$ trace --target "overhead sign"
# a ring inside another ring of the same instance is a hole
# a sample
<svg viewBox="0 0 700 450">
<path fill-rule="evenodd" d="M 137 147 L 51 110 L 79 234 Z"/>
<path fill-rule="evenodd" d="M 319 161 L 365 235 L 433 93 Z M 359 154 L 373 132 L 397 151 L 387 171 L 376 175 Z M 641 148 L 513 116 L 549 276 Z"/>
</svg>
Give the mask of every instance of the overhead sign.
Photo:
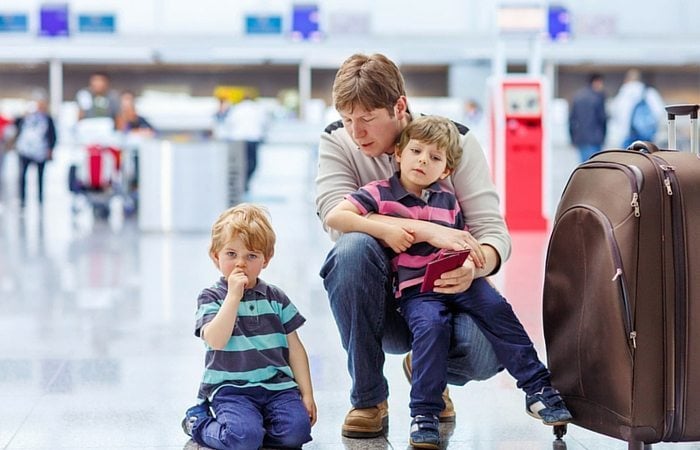
<svg viewBox="0 0 700 450">
<path fill-rule="evenodd" d="M 9 32 L 7 33 L 15 32 L 19 32 L 19 33 L 28 31 L 28 18 L 26 14 L 4 14 L 0 13 L 0 32 Z"/>
<path fill-rule="evenodd" d="M 292 24 L 291 37 L 295 40 L 320 40 L 321 36 L 319 24 L 319 10 L 318 5 L 314 4 L 293 4 Z"/>
<path fill-rule="evenodd" d="M 78 31 L 82 33 L 98 33 L 113 34 L 116 30 L 116 19 L 114 14 L 79 14 L 78 19 Z"/>
<path fill-rule="evenodd" d="M 570 13 L 566 7 L 557 5 L 550 5 L 548 13 L 548 32 L 549 36 L 552 41 L 567 41 L 570 37 Z"/>
<path fill-rule="evenodd" d="M 282 17 L 279 15 L 246 15 L 245 20 L 245 33 L 251 35 L 280 35 L 282 32 Z"/>
<path fill-rule="evenodd" d="M 547 18 L 545 9 L 540 5 L 516 4 L 512 5 L 498 5 L 496 18 L 498 31 L 503 34 L 536 34 L 546 30 L 546 22 Z"/>
<path fill-rule="evenodd" d="M 40 6 L 40 21 L 39 36 L 57 37 L 68 36 L 69 34 L 69 26 L 68 21 L 69 17 L 68 8 L 68 4 L 45 4 Z"/>
</svg>

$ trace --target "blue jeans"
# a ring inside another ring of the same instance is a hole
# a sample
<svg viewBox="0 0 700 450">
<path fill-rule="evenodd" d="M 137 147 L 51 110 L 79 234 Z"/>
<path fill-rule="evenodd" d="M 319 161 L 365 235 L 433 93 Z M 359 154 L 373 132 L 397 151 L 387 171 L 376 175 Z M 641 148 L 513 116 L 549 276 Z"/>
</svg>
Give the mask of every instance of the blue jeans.
<svg viewBox="0 0 700 450">
<path fill-rule="evenodd" d="M 280 448 L 298 448 L 312 439 L 310 434 L 311 428 L 309 416 L 303 404 L 298 390 L 271 391 L 263 388 L 245 388 L 223 387 L 216 393 L 210 405 L 215 416 L 200 422 L 193 430 L 192 437 L 198 444 L 217 449 L 256 450 L 262 446 Z"/>
<path fill-rule="evenodd" d="M 400 354 L 410 351 L 412 338 L 406 322 L 398 312 L 397 303 L 392 292 L 392 273 L 389 255 L 378 241 L 365 233 L 346 233 L 340 237 L 328 255 L 320 273 L 329 298 L 330 306 L 339 330 L 342 344 L 348 355 L 348 369 L 352 380 L 351 403 L 355 408 L 364 408 L 377 405 L 388 398 L 388 384 L 383 374 L 384 352 Z M 453 315 L 451 339 L 448 354 L 447 379 L 450 384 L 462 385 L 471 380 L 485 380 L 496 374 L 501 368 L 490 343 L 468 315 L 459 313 Z"/>
<path fill-rule="evenodd" d="M 419 293 L 418 287 L 410 288 L 399 301 L 400 310 L 413 334 L 412 355 L 413 376 L 410 402 L 411 416 L 422 414 L 438 414 L 444 407 L 441 395 L 446 383 L 447 357 L 450 340 L 450 319 L 453 312 L 469 313 L 491 343 L 499 360 L 517 381 L 517 385 L 527 393 L 532 394 L 551 384 L 549 371 L 539 359 L 533 344 L 508 303 L 486 279 L 475 279 L 468 291 L 458 294 Z"/>
<path fill-rule="evenodd" d="M 584 145 L 577 146 L 580 156 L 581 162 L 584 162 L 591 158 L 594 154 L 598 152 L 602 149 L 602 145 L 595 145 L 590 144 Z"/>
</svg>

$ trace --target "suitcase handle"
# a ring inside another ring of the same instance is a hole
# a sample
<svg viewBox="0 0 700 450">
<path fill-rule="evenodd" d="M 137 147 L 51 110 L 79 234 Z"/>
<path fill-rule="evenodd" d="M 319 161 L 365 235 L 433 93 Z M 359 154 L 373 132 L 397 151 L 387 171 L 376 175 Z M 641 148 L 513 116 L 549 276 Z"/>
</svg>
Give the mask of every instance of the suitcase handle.
<svg viewBox="0 0 700 450">
<path fill-rule="evenodd" d="M 660 150 L 654 143 L 647 141 L 633 141 L 627 148 L 627 150 L 638 151 L 649 154 L 657 152 Z"/>
<path fill-rule="evenodd" d="M 675 104 L 673 105 L 669 105 L 665 107 L 668 115 L 668 120 L 674 120 L 676 116 L 684 116 L 689 115 L 693 119 L 698 119 L 698 110 L 700 109 L 700 105 L 696 104 Z"/>
<path fill-rule="evenodd" d="M 676 129 L 675 118 L 677 115 L 682 116 L 688 115 L 690 118 L 690 141 L 691 147 L 690 149 L 693 154 L 699 155 L 700 153 L 697 127 L 698 117 L 698 110 L 700 109 L 700 105 L 696 104 L 675 104 L 666 106 L 668 129 L 668 146 L 671 150 L 676 148 Z"/>
</svg>

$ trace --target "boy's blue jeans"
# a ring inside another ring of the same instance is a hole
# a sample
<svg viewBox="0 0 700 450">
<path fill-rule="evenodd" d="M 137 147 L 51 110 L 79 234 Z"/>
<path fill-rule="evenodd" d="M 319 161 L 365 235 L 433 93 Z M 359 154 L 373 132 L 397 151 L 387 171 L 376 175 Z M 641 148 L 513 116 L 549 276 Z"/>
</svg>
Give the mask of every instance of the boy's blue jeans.
<svg viewBox="0 0 700 450">
<path fill-rule="evenodd" d="M 384 352 L 402 354 L 411 350 L 411 334 L 405 321 L 398 312 L 397 303 L 392 292 L 390 258 L 379 242 L 369 235 L 362 233 L 346 233 L 339 238 L 334 247 L 329 253 L 320 273 L 330 301 L 330 306 L 339 330 L 342 344 L 348 355 L 348 369 L 352 380 L 351 403 L 355 408 L 365 408 L 377 405 L 388 398 L 388 385 L 382 371 L 385 358 Z M 450 384 L 462 385 L 471 380 L 485 380 L 496 374 L 501 368 L 491 345 L 468 314 L 454 314 L 451 324 L 452 328 L 447 367 L 447 379 Z"/>
<path fill-rule="evenodd" d="M 201 422 L 194 428 L 192 437 L 198 444 L 217 449 L 256 450 L 263 446 L 286 448 L 298 448 L 312 439 L 310 434 L 311 428 L 309 416 L 301 400 L 299 391 L 295 389 L 280 391 L 272 391 L 259 387 L 247 388 L 223 387 L 215 395 L 211 403 L 215 416 Z"/>
<path fill-rule="evenodd" d="M 492 344 L 495 352 L 503 366 L 516 378 L 518 387 L 530 394 L 537 392 L 543 387 L 551 385 L 549 371 L 541 362 L 529 337 L 508 303 L 486 279 L 475 279 L 468 291 L 458 294 L 419 293 L 418 286 L 405 291 L 399 302 L 401 312 L 413 334 L 412 368 L 413 372 L 410 407 L 412 416 L 423 414 L 438 415 L 444 406 L 441 396 L 446 384 L 447 357 L 450 340 L 450 317 L 455 311 L 470 314 Z"/>
</svg>

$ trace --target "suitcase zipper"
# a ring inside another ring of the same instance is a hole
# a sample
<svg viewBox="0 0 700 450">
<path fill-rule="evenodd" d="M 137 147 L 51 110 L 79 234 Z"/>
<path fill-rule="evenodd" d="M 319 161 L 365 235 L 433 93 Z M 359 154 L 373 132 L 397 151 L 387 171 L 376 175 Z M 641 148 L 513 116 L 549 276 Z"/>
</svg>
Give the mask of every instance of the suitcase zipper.
<svg viewBox="0 0 700 450">
<path fill-rule="evenodd" d="M 606 168 L 610 169 L 621 170 L 626 175 L 630 182 L 632 189 L 632 197 L 630 203 L 630 205 L 633 210 L 635 217 L 640 217 L 639 195 L 638 193 L 642 186 L 643 175 L 641 171 L 637 166 L 619 163 L 607 162 L 589 161 L 580 166 L 575 170 L 585 169 Z"/>
<path fill-rule="evenodd" d="M 606 215 L 596 207 L 589 205 L 583 205 L 579 204 L 571 207 L 578 207 L 588 209 L 598 216 L 605 227 L 606 237 L 609 245 L 616 270 L 611 281 L 615 282 L 617 281 L 623 308 L 623 316 L 625 331 L 626 335 L 631 343 L 633 351 L 636 349 L 636 345 L 637 331 L 632 329 L 632 315 L 630 307 L 629 296 L 626 279 L 622 267 L 622 259 L 619 248 L 613 232 L 613 228 L 612 224 Z"/>
<path fill-rule="evenodd" d="M 674 167 L 658 156 L 653 155 L 652 159 L 663 172 L 666 191 L 670 198 L 671 212 L 671 224 L 674 258 L 674 290 L 675 350 L 675 366 L 673 423 L 669 425 L 670 433 L 663 439 L 676 440 L 681 438 L 684 432 L 682 419 L 685 409 L 685 388 L 687 364 L 687 348 L 686 344 L 688 320 L 687 313 L 687 305 L 685 251 L 685 242 L 683 230 L 683 205 L 680 189 L 675 196 L 672 188 L 680 186 Z"/>
</svg>

